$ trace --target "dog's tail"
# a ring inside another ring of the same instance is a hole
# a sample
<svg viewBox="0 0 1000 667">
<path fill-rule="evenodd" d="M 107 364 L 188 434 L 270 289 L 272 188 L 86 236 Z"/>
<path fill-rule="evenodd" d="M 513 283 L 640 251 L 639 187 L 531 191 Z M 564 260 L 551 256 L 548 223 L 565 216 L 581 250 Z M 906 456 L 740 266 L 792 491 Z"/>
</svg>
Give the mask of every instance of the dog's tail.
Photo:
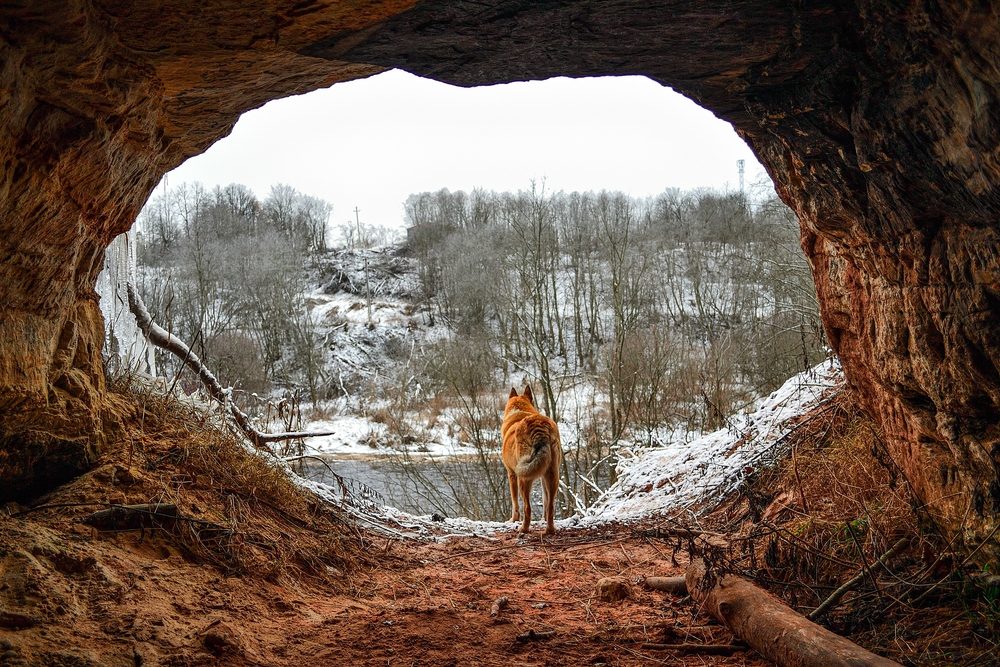
<svg viewBox="0 0 1000 667">
<path fill-rule="evenodd" d="M 558 433 L 552 421 L 540 415 L 525 419 L 526 437 L 532 448 L 530 452 L 519 459 L 514 471 L 517 476 L 523 478 L 534 478 L 549 465 L 551 457 L 551 446 L 554 442 L 558 448 Z"/>
</svg>

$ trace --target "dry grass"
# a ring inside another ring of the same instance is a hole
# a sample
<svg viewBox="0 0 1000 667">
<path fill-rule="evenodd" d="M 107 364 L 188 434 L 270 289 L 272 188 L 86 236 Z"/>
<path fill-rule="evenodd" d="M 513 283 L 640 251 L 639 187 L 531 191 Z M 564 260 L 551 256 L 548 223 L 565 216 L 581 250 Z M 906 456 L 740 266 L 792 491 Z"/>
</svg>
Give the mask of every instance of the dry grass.
<svg viewBox="0 0 1000 667">
<path fill-rule="evenodd" d="M 282 469 L 248 450 L 233 434 L 221 429 L 211 414 L 123 379 L 114 384 L 111 402 L 122 426 L 119 440 L 102 456 L 102 465 L 69 488 L 85 487 L 115 503 L 176 503 L 182 515 L 191 519 L 179 521 L 165 533 L 192 558 L 208 562 L 228 573 L 253 574 L 273 579 L 283 575 L 333 578 L 367 559 L 360 548 L 360 531 L 343 515 L 296 486 Z"/>
<path fill-rule="evenodd" d="M 881 446 L 879 433 L 869 419 L 849 406 L 843 397 L 827 413 L 809 422 L 796 436 L 792 456 L 774 475 L 768 486 L 778 492 L 761 513 L 762 530 L 782 530 L 766 539 L 761 568 L 771 579 L 810 582 L 818 588 L 833 587 L 842 579 L 844 563 L 873 563 L 899 539 L 905 537 L 917 538 L 920 531 L 905 487 L 873 455 Z"/>
<path fill-rule="evenodd" d="M 966 584 L 962 572 L 955 572 L 948 546 L 917 514 L 904 480 L 885 465 L 881 435 L 872 420 L 855 408 L 850 394 L 845 391 L 830 403 L 806 417 L 791 437 L 792 454 L 775 469 L 763 471 L 737 496 L 726 501 L 710 514 L 706 525 L 738 537 L 728 558 L 731 568 L 784 598 L 792 606 L 806 615 L 821 604 L 837 587 L 863 572 L 862 580 L 818 621 L 887 656 L 913 665 L 994 664 L 1000 633 L 1000 606 L 985 591 Z M 877 560 L 901 539 L 908 541 L 900 553 L 879 567 Z M 949 586 L 939 586 L 924 600 L 920 594 L 952 574 Z"/>
</svg>

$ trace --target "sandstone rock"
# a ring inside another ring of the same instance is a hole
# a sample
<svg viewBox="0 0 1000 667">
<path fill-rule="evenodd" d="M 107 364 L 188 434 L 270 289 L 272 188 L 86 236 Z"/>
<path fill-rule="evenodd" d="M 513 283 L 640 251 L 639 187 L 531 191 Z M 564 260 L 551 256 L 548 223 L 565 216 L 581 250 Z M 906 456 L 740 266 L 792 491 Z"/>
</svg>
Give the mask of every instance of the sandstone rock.
<svg viewBox="0 0 1000 667">
<path fill-rule="evenodd" d="M 595 593 L 598 599 L 607 602 L 615 602 L 631 598 L 631 587 L 628 581 L 625 577 L 617 576 L 603 578 L 598 581 L 595 589 Z"/>
<path fill-rule="evenodd" d="M 231 657 L 241 655 L 243 651 L 239 634 L 228 623 L 222 622 L 213 625 L 203 633 L 202 642 L 206 649 L 215 656 L 221 656 L 226 655 Z"/>
</svg>

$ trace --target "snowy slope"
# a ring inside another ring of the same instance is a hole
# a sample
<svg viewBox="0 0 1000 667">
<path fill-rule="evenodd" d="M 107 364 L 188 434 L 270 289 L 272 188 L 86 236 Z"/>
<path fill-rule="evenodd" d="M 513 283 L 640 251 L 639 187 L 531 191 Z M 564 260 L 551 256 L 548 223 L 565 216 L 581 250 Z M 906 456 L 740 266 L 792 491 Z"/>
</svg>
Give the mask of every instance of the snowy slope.
<svg viewBox="0 0 1000 667">
<path fill-rule="evenodd" d="M 785 453 L 781 445 L 784 438 L 796 426 L 797 418 L 827 399 L 843 381 L 839 361 L 832 359 L 788 380 L 783 386 L 759 402 L 752 412 L 733 416 L 728 427 L 687 442 L 679 440 L 658 448 L 643 451 L 638 457 L 621 462 L 618 481 L 588 510 L 584 518 L 588 522 L 623 521 L 690 507 L 702 501 L 721 498 L 737 488 L 748 474 L 776 460 Z"/>
</svg>

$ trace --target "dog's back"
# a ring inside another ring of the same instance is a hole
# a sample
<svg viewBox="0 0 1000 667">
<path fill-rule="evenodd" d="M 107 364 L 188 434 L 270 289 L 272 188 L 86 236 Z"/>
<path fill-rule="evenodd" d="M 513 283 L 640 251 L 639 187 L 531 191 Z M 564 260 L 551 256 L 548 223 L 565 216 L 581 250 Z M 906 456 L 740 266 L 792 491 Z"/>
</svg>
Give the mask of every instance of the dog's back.
<svg viewBox="0 0 1000 667">
<path fill-rule="evenodd" d="M 541 414 L 523 398 L 509 400 L 502 428 L 502 458 L 506 467 L 514 471 L 518 478 L 532 480 L 538 478 L 552 465 L 558 466 L 561 449 L 558 428 L 553 420 Z M 516 404 L 512 411 L 511 403 L 515 401 L 524 405 Z"/>
</svg>

